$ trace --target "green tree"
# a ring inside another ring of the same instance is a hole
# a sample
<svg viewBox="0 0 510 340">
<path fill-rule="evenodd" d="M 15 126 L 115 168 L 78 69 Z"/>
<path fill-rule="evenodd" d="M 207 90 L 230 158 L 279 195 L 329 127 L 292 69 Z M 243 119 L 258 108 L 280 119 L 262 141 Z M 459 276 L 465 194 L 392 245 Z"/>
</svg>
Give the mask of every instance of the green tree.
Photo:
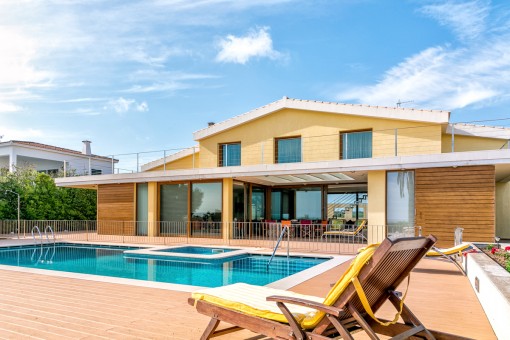
<svg viewBox="0 0 510 340">
<path fill-rule="evenodd" d="M 20 167 L 16 171 L 11 173 L 6 169 L 0 169 L 0 219 L 17 219 L 17 196 L 5 190 L 10 190 L 19 194 L 21 203 L 20 208 L 21 219 L 40 220 L 92 220 L 96 219 L 96 191 L 94 190 L 71 188 L 64 188 L 56 186 L 53 178 L 46 174 L 37 172 L 34 168 Z"/>
</svg>

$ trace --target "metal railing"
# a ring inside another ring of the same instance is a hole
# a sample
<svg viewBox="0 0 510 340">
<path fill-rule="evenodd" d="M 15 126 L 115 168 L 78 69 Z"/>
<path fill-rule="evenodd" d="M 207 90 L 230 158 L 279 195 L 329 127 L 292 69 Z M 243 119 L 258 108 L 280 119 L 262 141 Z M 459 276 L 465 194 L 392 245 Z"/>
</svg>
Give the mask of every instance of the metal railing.
<svg viewBox="0 0 510 340">
<path fill-rule="evenodd" d="M 494 121 L 476 121 L 477 125 L 461 123 L 452 123 L 440 125 L 420 125 L 389 129 L 372 129 L 372 158 L 427 154 L 438 154 L 444 152 L 455 152 L 510 149 L 510 131 L 507 126 L 487 126 L 479 124 L 494 124 Z M 166 162 L 170 161 L 174 154 L 184 151 L 192 157 L 191 169 L 199 166 L 198 152 L 199 146 L 188 148 L 180 148 L 109 155 L 104 157 L 107 162 L 91 164 L 91 160 L 72 160 L 77 172 L 73 175 L 99 174 L 137 173 L 146 170 L 148 166 L 164 171 L 173 169 L 166 166 Z M 301 137 L 301 149 L 300 162 L 313 162 L 329 160 L 337 160 L 340 152 L 340 132 L 336 133 Z M 271 164 L 275 162 L 275 150 L 274 139 L 266 138 L 259 143 L 253 143 L 249 145 L 243 145 L 241 157 L 241 165 Z M 465 137 L 473 133 L 493 139 L 488 142 L 475 144 L 471 143 L 464 145 Z M 209 158 L 200 158 L 200 168 L 216 167 L 217 159 Z M 451 139 L 446 146 L 439 136 L 444 129 Z M 509 124 L 510 118 L 496 120 L 498 124 Z M 64 177 L 68 171 L 63 171 Z"/>
<path fill-rule="evenodd" d="M 30 234 L 25 233 L 26 229 L 30 231 L 37 225 L 46 225 L 52 227 L 54 240 L 61 241 L 92 242 L 159 245 L 190 244 L 222 245 L 256 247 L 274 249 L 283 227 L 281 223 L 264 221 L 250 222 L 168 221 L 153 222 L 131 221 L 45 221 L 21 220 L 22 238 L 30 240 Z M 323 223 L 301 224 L 297 223 L 289 226 L 287 242 L 282 242 L 279 251 L 294 251 L 341 254 L 354 254 L 361 248 L 370 243 L 380 242 L 386 236 L 395 237 L 418 236 L 418 227 L 404 226 L 367 225 L 358 233 L 353 232 L 355 226 L 349 225 L 334 225 Z M 0 220 L 0 238 L 17 238 L 16 227 L 16 221 Z"/>
</svg>

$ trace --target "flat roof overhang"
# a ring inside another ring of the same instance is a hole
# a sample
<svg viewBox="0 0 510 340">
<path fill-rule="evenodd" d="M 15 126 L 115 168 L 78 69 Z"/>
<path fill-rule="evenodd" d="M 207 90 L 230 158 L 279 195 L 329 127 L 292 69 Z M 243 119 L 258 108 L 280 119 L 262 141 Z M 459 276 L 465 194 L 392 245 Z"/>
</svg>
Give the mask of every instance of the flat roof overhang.
<svg viewBox="0 0 510 340">
<path fill-rule="evenodd" d="M 388 157 L 364 159 L 338 160 L 331 161 L 276 164 L 265 164 L 249 166 L 206 168 L 179 170 L 156 171 L 135 173 L 69 177 L 55 179 L 57 186 L 88 188 L 95 188 L 101 184 L 191 181 L 204 180 L 212 180 L 226 178 L 233 178 L 238 180 L 272 186 L 314 184 L 342 184 L 366 182 L 369 171 L 386 170 L 398 170 L 443 167 L 452 167 L 482 165 L 495 165 L 496 171 L 496 182 L 510 182 L 510 149 L 492 150 L 423 155 Z"/>
</svg>

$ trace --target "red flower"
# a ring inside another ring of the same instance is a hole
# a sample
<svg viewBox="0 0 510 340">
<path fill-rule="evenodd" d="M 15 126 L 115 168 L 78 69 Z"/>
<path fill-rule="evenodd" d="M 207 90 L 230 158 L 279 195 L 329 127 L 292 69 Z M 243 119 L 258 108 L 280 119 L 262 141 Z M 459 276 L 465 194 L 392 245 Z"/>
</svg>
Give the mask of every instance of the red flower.
<svg viewBox="0 0 510 340">
<path fill-rule="evenodd" d="M 491 249 L 491 254 L 495 254 L 496 253 L 498 249 L 494 247 L 494 248 Z"/>
<path fill-rule="evenodd" d="M 506 246 L 505 249 L 505 251 L 510 251 L 510 246 Z"/>
<path fill-rule="evenodd" d="M 477 253 L 477 250 L 475 249 L 470 249 L 470 250 L 463 252 L 463 256 L 466 257 L 467 257 L 467 254 L 470 253 Z"/>
</svg>

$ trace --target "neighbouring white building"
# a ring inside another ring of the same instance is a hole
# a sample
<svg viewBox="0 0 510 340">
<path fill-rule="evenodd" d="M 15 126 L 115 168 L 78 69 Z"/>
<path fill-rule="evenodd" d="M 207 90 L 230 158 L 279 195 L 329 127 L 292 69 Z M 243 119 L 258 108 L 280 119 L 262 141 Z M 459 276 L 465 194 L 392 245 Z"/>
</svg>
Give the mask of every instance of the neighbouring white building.
<svg viewBox="0 0 510 340">
<path fill-rule="evenodd" d="M 83 141 L 83 148 L 82 152 L 65 148 L 34 142 L 27 141 L 12 140 L 10 141 L 0 142 L 0 168 L 8 168 L 12 173 L 17 167 L 28 166 L 32 166 L 38 171 L 50 174 L 57 174 L 60 170 L 73 171 L 78 175 L 90 175 L 112 174 L 114 165 L 118 160 L 111 158 L 92 154 L 90 146 L 91 142 L 87 140 Z"/>
</svg>

